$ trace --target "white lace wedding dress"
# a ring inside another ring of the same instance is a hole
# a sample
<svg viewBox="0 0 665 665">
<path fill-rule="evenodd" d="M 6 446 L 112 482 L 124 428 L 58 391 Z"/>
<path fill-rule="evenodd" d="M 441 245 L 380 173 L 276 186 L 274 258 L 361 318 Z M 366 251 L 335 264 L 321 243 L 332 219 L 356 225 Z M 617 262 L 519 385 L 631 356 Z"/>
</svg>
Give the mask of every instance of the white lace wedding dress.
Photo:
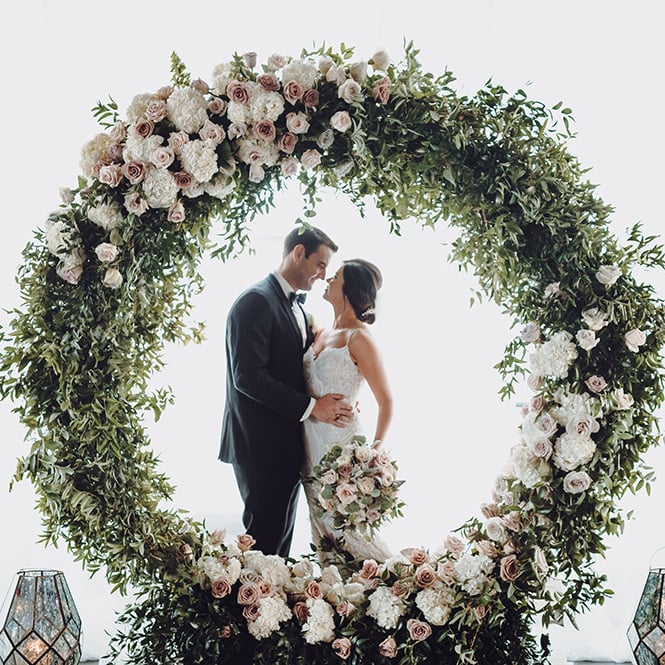
<svg viewBox="0 0 665 665">
<path fill-rule="evenodd" d="M 348 402 L 354 406 L 363 379 L 351 356 L 347 344 L 338 348 L 325 348 L 316 357 L 311 346 L 306 352 L 304 358 L 304 372 L 310 395 L 317 398 L 329 393 L 337 393 L 345 395 Z M 331 519 L 326 517 L 320 518 L 315 515 L 313 508 L 317 503 L 314 487 L 309 483 L 304 483 L 309 510 L 313 542 L 317 547 L 325 537 L 334 540 L 344 537 L 344 549 L 356 559 L 374 559 L 380 562 L 392 556 L 386 545 L 374 535 L 370 541 L 355 531 L 342 531 L 334 527 Z M 364 435 L 356 411 L 352 420 L 344 427 L 339 427 L 310 418 L 304 421 L 305 458 L 303 472 L 304 477 L 313 476 L 313 469 L 334 444 L 347 444 L 355 436 Z"/>
</svg>

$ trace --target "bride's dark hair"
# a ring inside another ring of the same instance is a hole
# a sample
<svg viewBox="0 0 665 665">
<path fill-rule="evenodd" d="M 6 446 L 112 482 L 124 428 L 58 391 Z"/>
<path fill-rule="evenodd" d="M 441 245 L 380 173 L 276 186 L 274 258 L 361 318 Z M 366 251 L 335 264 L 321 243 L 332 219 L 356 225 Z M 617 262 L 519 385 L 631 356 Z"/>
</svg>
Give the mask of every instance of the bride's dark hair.
<svg viewBox="0 0 665 665">
<path fill-rule="evenodd" d="M 375 312 L 376 295 L 382 284 L 382 276 L 380 270 L 374 264 L 362 259 L 352 259 L 343 262 L 343 276 L 344 280 L 342 290 L 352 307 L 358 319 L 363 322 L 370 324 L 374 323 L 376 317 Z"/>
</svg>

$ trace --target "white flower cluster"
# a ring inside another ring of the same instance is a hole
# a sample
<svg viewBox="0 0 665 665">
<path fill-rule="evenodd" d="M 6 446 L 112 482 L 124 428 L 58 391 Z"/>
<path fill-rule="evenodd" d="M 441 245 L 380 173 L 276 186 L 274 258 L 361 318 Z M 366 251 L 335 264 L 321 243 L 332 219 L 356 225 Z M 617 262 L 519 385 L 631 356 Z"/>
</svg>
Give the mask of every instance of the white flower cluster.
<svg viewBox="0 0 665 665">
<path fill-rule="evenodd" d="M 455 593 L 451 588 L 442 584 L 437 587 L 424 589 L 416 595 L 415 604 L 421 611 L 428 622 L 433 625 L 440 626 L 445 624 L 450 617 L 455 598 Z"/>
<path fill-rule="evenodd" d="M 380 627 L 387 630 L 391 630 L 395 629 L 399 620 L 403 615 L 406 609 L 406 605 L 401 599 L 394 595 L 388 587 L 384 586 L 380 586 L 369 596 L 369 606 L 366 613 L 375 620 Z"/>
<path fill-rule="evenodd" d="M 335 633 L 334 613 L 331 605 L 325 600 L 321 598 L 308 598 L 306 604 L 309 611 L 308 617 L 302 628 L 305 641 L 310 644 L 315 644 L 321 642 L 330 642 L 334 639 Z"/>
<path fill-rule="evenodd" d="M 267 596 L 258 600 L 258 610 L 257 617 L 253 620 L 247 622 L 248 631 L 256 640 L 267 638 L 279 629 L 281 623 L 291 619 L 292 613 L 285 600 L 278 596 Z"/>
<path fill-rule="evenodd" d="M 457 573 L 460 585 L 466 592 L 473 596 L 478 595 L 482 592 L 488 580 L 489 573 L 493 570 L 495 563 L 491 558 L 485 555 L 466 552 L 455 562 L 455 569 Z"/>
<path fill-rule="evenodd" d="M 549 340 L 541 344 L 537 345 L 529 360 L 532 372 L 538 376 L 543 376 L 559 378 L 564 378 L 568 373 L 569 368 L 572 363 L 577 357 L 577 350 L 571 334 L 566 331 L 560 331 L 553 334 Z"/>
</svg>

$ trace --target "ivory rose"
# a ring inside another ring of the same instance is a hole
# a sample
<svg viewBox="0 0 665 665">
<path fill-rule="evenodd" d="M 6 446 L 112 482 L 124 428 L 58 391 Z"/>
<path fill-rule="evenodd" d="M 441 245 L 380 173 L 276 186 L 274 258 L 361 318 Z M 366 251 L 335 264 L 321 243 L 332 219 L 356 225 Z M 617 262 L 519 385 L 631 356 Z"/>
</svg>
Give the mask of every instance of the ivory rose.
<svg viewBox="0 0 665 665">
<path fill-rule="evenodd" d="M 591 485 L 591 478 L 585 471 L 572 471 L 564 477 L 563 485 L 564 491 L 573 494 L 577 494 L 587 490 Z"/>
<path fill-rule="evenodd" d="M 639 352 L 639 347 L 643 345 L 646 341 L 646 336 L 644 332 L 637 328 L 631 330 L 625 334 L 624 338 L 626 345 L 630 351 L 635 352 Z"/>
<path fill-rule="evenodd" d="M 331 126 L 336 130 L 343 133 L 350 129 L 352 125 L 352 121 L 350 116 L 347 111 L 338 111 L 331 116 L 330 122 Z"/>
<path fill-rule="evenodd" d="M 576 337 L 579 346 L 584 350 L 589 351 L 594 348 L 598 344 L 600 340 L 595 336 L 595 331 L 586 329 L 577 330 Z"/>
<path fill-rule="evenodd" d="M 600 393 L 607 387 L 607 383 L 604 377 L 593 375 L 586 379 L 585 384 L 592 392 L 596 393 Z"/>
<path fill-rule="evenodd" d="M 101 243 L 95 247 L 95 252 L 98 258 L 102 262 L 110 262 L 114 261 L 117 257 L 118 253 L 118 249 L 116 245 L 109 243 Z"/>
<path fill-rule="evenodd" d="M 317 166 L 321 163 L 321 154 L 318 150 L 314 149 L 308 149 L 302 154 L 301 158 L 301 162 L 304 168 L 308 170 Z"/>
<path fill-rule="evenodd" d="M 374 69 L 385 71 L 387 70 L 390 61 L 387 52 L 383 50 L 378 51 L 371 57 L 370 62 Z"/>
<path fill-rule="evenodd" d="M 352 79 L 348 79 L 339 86 L 338 93 L 339 98 L 350 104 L 356 101 L 360 101 L 362 98 L 362 93 L 360 84 Z"/>
<path fill-rule="evenodd" d="M 618 279 L 621 275 L 621 269 L 615 265 L 601 265 L 595 274 L 596 280 L 607 287 L 612 286 Z"/>
<path fill-rule="evenodd" d="M 115 268 L 108 268 L 105 273 L 103 280 L 103 285 L 113 289 L 116 289 L 120 287 L 123 281 L 123 277 L 119 270 Z"/>
<path fill-rule="evenodd" d="M 286 125 L 288 130 L 294 134 L 305 134 L 309 128 L 309 123 L 305 115 L 301 113 L 289 112 L 286 117 Z"/>
</svg>

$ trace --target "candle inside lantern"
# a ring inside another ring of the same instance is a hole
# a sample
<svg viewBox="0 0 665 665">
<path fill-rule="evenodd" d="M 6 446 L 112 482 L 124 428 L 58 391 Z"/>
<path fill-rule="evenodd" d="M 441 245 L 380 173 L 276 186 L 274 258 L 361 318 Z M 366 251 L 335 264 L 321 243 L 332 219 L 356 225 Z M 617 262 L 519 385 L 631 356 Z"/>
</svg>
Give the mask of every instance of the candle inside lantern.
<svg viewBox="0 0 665 665">
<path fill-rule="evenodd" d="M 52 655 L 47 644 L 40 639 L 31 639 L 27 641 L 24 653 L 29 663 L 36 665 L 52 665 Z"/>
</svg>

